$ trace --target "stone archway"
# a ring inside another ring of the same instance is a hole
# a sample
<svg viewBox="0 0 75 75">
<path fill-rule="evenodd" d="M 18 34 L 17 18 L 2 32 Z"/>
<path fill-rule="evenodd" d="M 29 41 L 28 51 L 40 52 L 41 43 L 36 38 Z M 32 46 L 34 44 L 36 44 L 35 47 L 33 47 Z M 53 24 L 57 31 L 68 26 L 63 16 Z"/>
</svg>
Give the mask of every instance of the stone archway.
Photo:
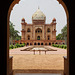
<svg viewBox="0 0 75 75">
<path fill-rule="evenodd" d="M 42 38 L 42 30 L 39 28 L 38 27 L 35 31 L 35 39 L 37 40 L 41 40 Z"/>
<path fill-rule="evenodd" d="M 10 14 L 15 4 L 18 4 L 20 0 L 14 0 L 10 6 L 9 9 L 7 17 L 7 59 L 9 62 L 9 22 Z M 62 5 L 66 13 L 67 19 L 67 32 L 68 36 L 67 34 L 67 41 L 68 39 L 67 44 L 67 57 L 68 67 L 69 65 L 69 14 L 66 6 L 64 2 L 62 1 L 64 0 L 57 0 L 59 3 L 60 4 Z M 7 75 L 8 75 L 8 68 L 7 69 Z M 7 65 L 8 67 L 8 62 L 7 61 Z M 68 70 L 68 72 L 69 72 L 69 71 Z"/>
</svg>

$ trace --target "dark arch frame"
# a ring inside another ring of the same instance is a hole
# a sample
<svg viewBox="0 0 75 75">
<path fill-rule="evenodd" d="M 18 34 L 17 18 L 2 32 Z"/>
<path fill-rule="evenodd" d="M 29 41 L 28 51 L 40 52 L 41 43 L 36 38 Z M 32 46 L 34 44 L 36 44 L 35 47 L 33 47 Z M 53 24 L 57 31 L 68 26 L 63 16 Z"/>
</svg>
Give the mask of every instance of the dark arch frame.
<svg viewBox="0 0 75 75">
<path fill-rule="evenodd" d="M 20 0 L 14 0 L 10 6 L 8 11 L 7 22 L 7 65 L 8 67 L 9 56 L 9 49 L 8 51 L 9 47 L 9 36 L 8 38 L 9 34 L 9 19 L 11 11 L 15 4 L 18 4 Z M 68 36 L 67 38 L 68 42 L 67 40 L 67 47 L 68 45 L 67 50 L 67 60 L 69 65 L 69 14 L 66 6 L 62 0 L 56 0 L 64 7 L 67 17 L 67 29 L 68 33 L 67 31 Z M 8 75 L 8 68 L 7 69 L 7 75 Z"/>
</svg>

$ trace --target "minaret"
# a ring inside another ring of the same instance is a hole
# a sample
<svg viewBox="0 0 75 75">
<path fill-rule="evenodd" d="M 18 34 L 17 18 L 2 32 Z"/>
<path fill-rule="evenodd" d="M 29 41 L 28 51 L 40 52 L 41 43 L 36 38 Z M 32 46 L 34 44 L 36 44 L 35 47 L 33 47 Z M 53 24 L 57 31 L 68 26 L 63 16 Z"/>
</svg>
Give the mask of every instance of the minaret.
<svg viewBox="0 0 75 75">
<path fill-rule="evenodd" d="M 56 20 L 57 19 L 53 18 L 52 23 L 53 27 L 52 32 L 52 39 L 55 40 L 56 40 Z"/>
<path fill-rule="evenodd" d="M 25 27 L 26 23 L 24 18 L 22 18 L 21 22 L 22 28 L 21 32 L 22 36 L 21 35 L 21 40 L 25 40 Z"/>
</svg>

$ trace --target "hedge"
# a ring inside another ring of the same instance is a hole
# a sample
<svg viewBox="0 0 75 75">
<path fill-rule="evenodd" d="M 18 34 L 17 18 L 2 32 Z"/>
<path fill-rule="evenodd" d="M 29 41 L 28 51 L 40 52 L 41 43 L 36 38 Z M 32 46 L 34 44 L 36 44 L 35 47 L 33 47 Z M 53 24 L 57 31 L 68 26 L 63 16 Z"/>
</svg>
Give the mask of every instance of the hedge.
<svg viewBox="0 0 75 75">
<path fill-rule="evenodd" d="M 53 47 L 62 48 L 67 49 L 67 45 L 62 45 L 52 44 Z"/>
<path fill-rule="evenodd" d="M 19 48 L 20 47 L 24 47 L 25 45 L 25 43 L 21 44 L 16 43 L 15 45 L 11 45 L 10 44 L 9 49 Z"/>
</svg>

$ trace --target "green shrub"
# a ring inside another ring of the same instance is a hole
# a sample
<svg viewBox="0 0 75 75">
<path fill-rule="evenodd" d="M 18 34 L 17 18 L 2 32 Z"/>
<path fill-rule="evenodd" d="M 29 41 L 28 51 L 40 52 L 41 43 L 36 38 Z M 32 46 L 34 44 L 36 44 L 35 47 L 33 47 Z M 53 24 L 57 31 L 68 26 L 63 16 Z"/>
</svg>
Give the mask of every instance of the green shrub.
<svg viewBox="0 0 75 75">
<path fill-rule="evenodd" d="M 17 46 L 13 46 L 16 48 L 17 48 Z"/>
<path fill-rule="evenodd" d="M 25 43 L 22 44 L 24 48 L 25 44 Z"/>
<path fill-rule="evenodd" d="M 59 47 L 59 45 L 56 46 Z"/>
<path fill-rule="evenodd" d="M 10 45 L 9 48 L 9 49 L 13 49 L 14 47 L 14 45 Z"/>
<path fill-rule="evenodd" d="M 14 45 L 18 47 L 16 48 L 20 47 L 20 44 L 19 45 L 18 43 Z"/>
<path fill-rule="evenodd" d="M 56 46 L 54 43 L 54 48 Z"/>
<path fill-rule="evenodd" d="M 61 48 L 64 48 L 64 45 L 61 45 Z"/>
<path fill-rule="evenodd" d="M 20 43 L 20 47 L 23 47 L 25 45 L 21 44 Z"/>
<path fill-rule="evenodd" d="M 59 45 L 59 48 L 61 48 L 61 45 Z"/>
<path fill-rule="evenodd" d="M 64 49 L 68 48 L 67 47 L 67 45 L 64 45 Z"/>
<path fill-rule="evenodd" d="M 54 44 L 51 45 L 54 46 Z"/>
<path fill-rule="evenodd" d="M 67 45 L 62 45 L 53 44 L 51 45 L 55 47 L 67 49 Z"/>
</svg>

